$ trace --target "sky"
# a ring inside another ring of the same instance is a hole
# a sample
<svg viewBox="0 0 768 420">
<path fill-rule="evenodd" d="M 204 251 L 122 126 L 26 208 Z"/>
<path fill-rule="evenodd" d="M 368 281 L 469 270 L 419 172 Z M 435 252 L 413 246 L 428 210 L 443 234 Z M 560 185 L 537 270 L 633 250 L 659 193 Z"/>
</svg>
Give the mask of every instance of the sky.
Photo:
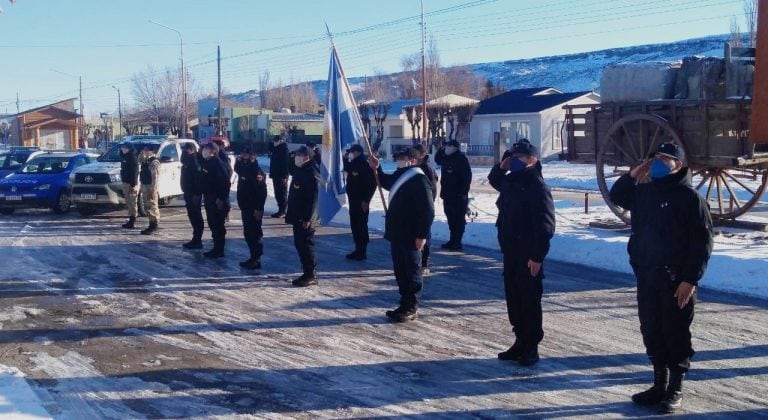
<svg viewBox="0 0 768 420">
<path fill-rule="evenodd" d="M 204 94 L 216 92 L 216 46 L 222 46 L 222 82 L 225 92 L 241 92 L 257 88 L 259 75 L 267 69 L 273 81 L 294 82 L 327 78 L 329 55 L 328 24 L 348 77 L 399 71 L 403 56 L 421 52 L 420 2 L 416 0 L 361 1 L 357 0 L 294 0 L 272 1 L 242 0 L 70 0 L 0 0 L 3 11 L 0 15 L 0 114 L 15 113 L 17 92 L 21 111 L 78 95 L 78 78 L 82 76 L 84 108 L 87 115 L 118 111 L 117 87 L 125 108 L 132 106 L 132 77 L 142 72 L 180 69 L 180 41 L 178 33 L 151 23 L 150 19 L 179 31 L 183 37 L 184 61 L 194 85 Z M 423 0 L 427 37 L 435 40 L 443 65 L 468 64 L 519 59 L 673 41 L 729 32 L 734 16 L 744 29 L 743 0 Z"/>
</svg>

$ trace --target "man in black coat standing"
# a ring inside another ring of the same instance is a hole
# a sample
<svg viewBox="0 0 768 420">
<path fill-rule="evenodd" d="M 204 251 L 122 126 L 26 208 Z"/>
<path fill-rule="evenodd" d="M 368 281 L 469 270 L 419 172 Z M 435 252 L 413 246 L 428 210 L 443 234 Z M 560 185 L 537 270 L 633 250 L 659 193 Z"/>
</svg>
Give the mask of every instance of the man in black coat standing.
<svg viewBox="0 0 768 420">
<path fill-rule="evenodd" d="M 444 147 L 435 154 L 435 163 L 441 167 L 441 187 L 440 196 L 443 200 L 444 210 L 450 232 L 450 240 L 441 246 L 444 249 L 457 251 L 462 249 L 462 241 L 466 223 L 465 217 L 468 209 L 469 200 L 468 196 L 472 179 L 472 172 L 467 156 L 459 150 L 459 142 L 455 140 L 447 141 Z"/>
<path fill-rule="evenodd" d="M 220 258 L 224 256 L 224 252 L 226 232 L 225 224 L 226 216 L 229 210 L 228 206 L 231 183 L 227 164 L 220 159 L 218 146 L 212 142 L 203 146 L 203 197 L 206 214 L 213 241 L 213 248 L 202 254 L 208 258 Z"/>
<path fill-rule="evenodd" d="M 508 317 L 516 338 L 514 344 L 507 350 L 498 354 L 499 359 L 516 361 L 523 366 L 531 366 L 539 361 L 538 346 L 544 335 L 542 324 L 543 262 L 550 248 L 550 240 L 555 230 L 554 204 L 549 187 L 544 182 L 536 148 L 525 139 L 521 139 L 505 154 L 501 163 L 494 166 L 488 177 L 490 183 L 500 194 L 496 204 L 499 212 L 496 224 L 499 244 L 503 254 L 503 273 Z"/>
<path fill-rule="evenodd" d="M 611 189 L 609 196 L 613 203 L 631 212 L 632 233 L 628 245 L 630 263 L 637 279 L 637 298 L 641 332 L 645 348 L 654 368 L 654 385 L 647 390 L 633 395 L 632 400 L 639 405 L 658 405 L 661 412 L 672 413 L 682 408 L 682 384 L 693 354 L 690 327 L 693 319 L 697 284 L 704 273 L 713 248 L 711 215 L 707 203 L 691 186 L 691 172 L 683 163 L 683 151 L 674 143 L 662 143 L 658 148 L 653 158 L 639 165 L 618 179 Z"/>
<path fill-rule="evenodd" d="M 318 183 L 319 175 L 312 150 L 303 145 L 295 152 L 292 173 L 292 179 L 289 192 L 285 222 L 293 226 L 293 232 L 294 244 L 299 255 L 303 272 L 301 276 L 293 280 L 292 284 L 297 287 L 305 287 L 317 284 L 316 273 L 316 263 L 314 238 L 315 230 L 318 219 Z"/>
<path fill-rule="evenodd" d="M 386 316 L 395 322 L 405 322 L 415 319 L 422 288 L 421 253 L 427 239 L 434 217 L 434 210 L 431 186 L 428 178 L 418 166 L 419 156 L 415 149 L 410 148 L 396 154 L 398 168 L 392 175 L 383 172 L 376 157 L 369 157 L 369 165 L 377 170 L 382 187 L 390 191 L 388 208 L 385 218 L 385 239 L 390 241 L 394 272 L 401 298 L 398 308 L 386 312 Z"/>
<path fill-rule="evenodd" d="M 270 216 L 276 218 L 284 217 L 285 215 L 288 191 L 288 179 L 290 174 L 289 170 L 291 163 L 289 160 L 289 153 L 287 145 L 284 139 L 280 136 L 275 136 L 270 146 L 270 171 L 269 176 L 272 180 L 273 184 L 275 198 L 278 206 L 278 211 Z"/>
<path fill-rule="evenodd" d="M 129 220 L 121 226 L 126 229 L 131 229 L 135 228 L 135 223 L 138 212 L 137 200 L 139 191 L 139 179 L 140 165 L 137 152 L 132 144 L 128 142 L 124 142 L 119 147 L 121 166 L 120 175 L 121 175 L 123 195 L 128 212 Z"/>
<path fill-rule="evenodd" d="M 243 226 L 243 235 L 249 249 L 249 258 L 239 263 L 241 267 L 252 270 L 261 269 L 261 257 L 263 253 L 263 237 L 262 222 L 264 206 L 267 195 L 266 177 L 257 160 L 257 156 L 251 147 L 245 147 L 236 162 L 234 170 L 238 174 L 237 197 L 238 206 L 240 207 Z"/>
<path fill-rule="evenodd" d="M 430 158 L 423 144 L 419 143 L 413 147 L 419 154 L 419 167 L 425 174 L 429 180 L 432 192 L 433 204 L 436 199 L 438 194 L 438 177 L 430 162 Z M 422 272 L 425 276 L 429 274 L 429 267 L 432 239 L 431 231 L 430 231 L 426 242 L 422 252 Z"/>
<path fill-rule="evenodd" d="M 374 173 L 369 165 L 362 146 L 354 143 L 344 156 L 343 169 L 346 174 L 346 190 L 349 203 L 349 212 L 350 222 L 355 249 L 352 253 L 346 255 L 346 258 L 361 261 L 367 259 L 367 246 L 369 242 L 368 223 L 370 202 L 376 190 L 376 183 Z"/>
<path fill-rule="evenodd" d="M 202 184 L 203 168 L 202 155 L 198 152 L 196 144 L 191 143 L 185 143 L 183 149 L 181 160 L 182 165 L 180 182 L 188 218 L 193 230 L 192 235 L 192 239 L 182 245 L 185 249 L 202 249 L 202 236 L 204 229 L 204 220 L 202 214 Z"/>
</svg>

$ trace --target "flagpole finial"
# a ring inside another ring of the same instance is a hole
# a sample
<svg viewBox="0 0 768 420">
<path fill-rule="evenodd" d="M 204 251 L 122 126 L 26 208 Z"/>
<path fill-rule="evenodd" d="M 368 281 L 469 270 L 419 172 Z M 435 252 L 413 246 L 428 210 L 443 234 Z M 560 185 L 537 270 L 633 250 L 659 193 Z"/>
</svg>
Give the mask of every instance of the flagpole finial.
<svg viewBox="0 0 768 420">
<path fill-rule="evenodd" d="M 326 29 L 328 37 L 330 41 L 332 46 L 334 45 L 333 37 L 332 32 L 331 32 L 327 23 L 328 22 L 324 22 L 325 24 Z"/>
</svg>

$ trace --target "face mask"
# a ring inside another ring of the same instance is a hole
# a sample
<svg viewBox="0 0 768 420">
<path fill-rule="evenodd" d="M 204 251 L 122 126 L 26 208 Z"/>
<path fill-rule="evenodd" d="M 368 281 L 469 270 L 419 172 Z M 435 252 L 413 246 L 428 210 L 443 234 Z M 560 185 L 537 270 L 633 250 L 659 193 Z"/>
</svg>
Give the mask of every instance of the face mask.
<svg viewBox="0 0 768 420">
<path fill-rule="evenodd" d="M 660 179 L 665 177 L 670 174 L 671 170 L 667 163 L 659 159 L 654 159 L 651 165 L 649 172 L 649 176 L 653 179 Z"/>
<path fill-rule="evenodd" d="M 294 162 L 297 167 L 301 167 L 304 165 L 305 161 L 305 157 L 303 156 L 295 156 L 294 158 Z"/>
<path fill-rule="evenodd" d="M 517 158 L 513 158 L 510 162 L 510 164 L 509 171 L 514 173 L 515 172 L 519 172 L 523 170 L 527 167 L 526 163 Z"/>
<path fill-rule="evenodd" d="M 406 160 L 398 160 L 397 163 L 397 167 L 400 169 L 409 167 L 410 162 Z"/>
<path fill-rule="evenodd" d="M 447 155 L 451 155 L 457 151 L 457 148 L 454 146 L 447 146 L 445 149 L 446 156 Z"/>
<path fill-rule="evenodd" d="M 349 154 L 348 157 L 348 162 L 351 162 L 357 157 L 353 154 Z"/>
</svg>

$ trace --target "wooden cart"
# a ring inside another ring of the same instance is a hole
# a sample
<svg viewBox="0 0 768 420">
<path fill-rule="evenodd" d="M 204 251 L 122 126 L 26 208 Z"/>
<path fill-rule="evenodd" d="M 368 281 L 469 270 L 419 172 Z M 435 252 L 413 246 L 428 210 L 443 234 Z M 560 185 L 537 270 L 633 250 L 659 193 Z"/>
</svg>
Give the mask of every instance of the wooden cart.
<svg viewBox="0 0 768 420">
<path fill-rule="evenodd" d="M 628 224 L 631 220 L 628 212 L 612 202 L 608 196 L 610 179 L 622 175 L 651 155 L 660 143 L 672 142 L 683 148 L 685 163 L 692 169 L 693 185 L 708 202 L 714 219 L 733 219 L 745 213 L 759 201 L 765 191 L 768 178 L 768 145 L 751 143 L 749 135 L 751 99 L 729 99 L 725 100 L 661 100 L 655 101 L 566 106 L 566 127 L 567 149 L 563 154 L 569 162 L 595 164 L 598 185 L 604 199 L 613 212 Z"/>
</svg>

